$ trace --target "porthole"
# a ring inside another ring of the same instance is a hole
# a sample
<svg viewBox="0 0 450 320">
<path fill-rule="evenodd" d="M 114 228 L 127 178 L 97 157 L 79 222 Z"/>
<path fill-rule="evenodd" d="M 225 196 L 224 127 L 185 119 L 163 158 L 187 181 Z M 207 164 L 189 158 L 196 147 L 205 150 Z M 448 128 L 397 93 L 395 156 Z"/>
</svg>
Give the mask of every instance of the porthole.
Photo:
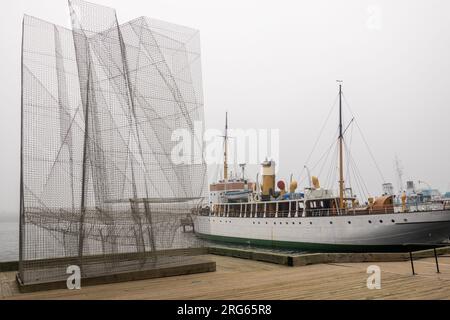
<svg viewBox="0 0 450 320">
<path fill-rule="evenodd" d="M 328 223 L 333 224 L 333 222 L 331 221 Z"/>
<path fill-rule="evenodd" d="M 407 222 L 408 220 L 409 219 L 404 219 L 404 222 Z"/>
<path fill-rule="evenodd" d="M 368 220 L 368 223 L 371 224 L 373 222 L 370 220 Z"/>
<path fill-rule="evenodd" d="M 395 220 L 393 219 L 390 221 L 393 223 L 395 223 Z"/>
<path fill-rule="evenodd" d="M 276 222 L 274 222 L 274 225 L 276 225 Z"/>
<path fill-rule="evenodd" d="M 379 220 L 380 223 L 383 223 L 383 220 Z"/>
<path fill-rule="evenodd" d="M 292 222 L 293 226 L 295 223 L 296 222 Z"/>
<path fill-rule="evenodd" d="M 288 225 L 288 222 L 286 222 L 286 225 Z"/>
<path fill-rule="evenodd" d="M 253 223 L 254 224 L 255 224 L 254 220 Z"/>
<path fill-rule="evenodd" d="M 348 224 L 351 224 L 351 221 L 348 221 Z"/>
<path fill-rule="evenodd" d="M 267 224 L 268 224 L 267 220 L 266 223 Z"/>
<path fill-rule="evenodd" d="M 259 220 L 258 223 L 259 224 L 260 224 Z"/>
<path fill-rule="evenodd" d="M 282 223 L 283 222 L 278 223 L 281 225 Z"/>
<path fill-rule="evenodd" d="M 310 222 L 310 225 L 312 225 L 312 222 Z"/>
<path fill-rule="evenodd" d="M 299 222 L 299 225 L 301 225 L 301 222 Z"/>
</svg>

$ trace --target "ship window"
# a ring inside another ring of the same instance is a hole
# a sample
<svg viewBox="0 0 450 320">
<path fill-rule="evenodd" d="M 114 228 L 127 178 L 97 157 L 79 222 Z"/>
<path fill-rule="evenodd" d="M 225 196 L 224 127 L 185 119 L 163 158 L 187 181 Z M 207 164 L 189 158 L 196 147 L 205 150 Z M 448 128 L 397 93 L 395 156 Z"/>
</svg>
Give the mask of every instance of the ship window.
<svg viewBox="0 0 450 320">
<path fill-rule="evenodd" d="M 288 222 L 285 223 L 288 224 Z"/>
<path fill-rule="evenodd" d="M 404 222 L 407 222 L 408 220 L 409 219 L 404 219 Z"/>
<path fill-rule="evenodd" d="M 267 224 L 268 224 L 267 220 L 266 223 Z"/>
<path fill-rule="evenodd" d="M 372 221 L 370 220 L 368 220 L 368 223 L 372 223 Z"/>
<path fill-rule="evenodd" d="M 395 220 L 394 219 L 390 220 L 394 223 L 395 223 Z"/>
<path fill-rule="evenodd" d="M 351 221 L 348 221 L 348 224 L 351 224 Z"/>
<path fill-rule="evenodd" d="M 259 220 L 258 223 L 259 224 L 260 224 Z"/>
<path fill-rule="evenodd" d="M 292 224 L 295 224 L 295 222 L 292 222 Z"/>
<path fill-rule="evenodd" d="M 255 224 L 254 220 L 253 223 L 254 224 Z"/>
<path fill-rule="evenodd" d="M 328 223 L 333 224 L 333 222 L 331 221 Z"/>
<path fill-rule="evenodd" d="M 299 226 L 301 223 L 302 222 L 299 222 Z"/>
<path fill-rule="evenodd" d="M 274 222 L 274 225 L 276 225 L 276 222 Z"/>
<path fill-rule="evenodd" d="M 379 220 L 380 223 L 383 223 L 383 220 Z"/>
<path fill-rule="evenodd" d="M 282 224 L 282 222 L 278 223 L 281 224 Z"/>
<path fill-rule="evenodd" d="M 310 225 L 312 225 L 312 222 L 310 220 Z"/>
</svg>

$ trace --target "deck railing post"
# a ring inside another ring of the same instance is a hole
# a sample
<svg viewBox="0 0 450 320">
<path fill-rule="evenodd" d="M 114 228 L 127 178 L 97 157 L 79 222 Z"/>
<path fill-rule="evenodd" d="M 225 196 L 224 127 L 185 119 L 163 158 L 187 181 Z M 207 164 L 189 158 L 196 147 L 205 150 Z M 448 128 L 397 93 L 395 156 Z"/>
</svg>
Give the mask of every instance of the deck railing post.
<svg viewBox="0 0 450 320">
<path fill-rule="evenodd" d="M 413 258 L 411 249 L 409 249 L 410 260 L 411 264 L 412 272 L 413 275 L 416 275 L 414 268 Z"/>
<path fill-rule="evenodd" d="M 436 265 L 437 273 L 440 273 L 438 260 L 436 248 L 435 247 L 433 248 L 434 252 L 435 259 Z"/>
</svg>

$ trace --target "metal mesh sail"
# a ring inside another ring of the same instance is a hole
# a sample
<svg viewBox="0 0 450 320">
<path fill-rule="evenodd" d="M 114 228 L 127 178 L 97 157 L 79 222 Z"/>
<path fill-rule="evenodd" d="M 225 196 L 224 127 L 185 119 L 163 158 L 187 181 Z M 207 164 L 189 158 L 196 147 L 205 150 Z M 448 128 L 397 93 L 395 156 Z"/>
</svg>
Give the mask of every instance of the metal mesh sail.
<svg viewBox="0 0 450 320">
<path fill-rule="evenodd" d="M 72 29 L 67 29 L 26 15 L 23 21 L 22 69 L 21 209 L 20 220 L 20 277 L 24 284 L 66 279 L 67 264 L 79 265 L 84 277 L 108 273 L 142 269 L 175 262 L 182 257 L 170 253 L 174 249 L 199 247 L 203 244 L 191 233 L 182 233 L 180 222 L 204 198 L 206 191 L 206 166 L 203 156 L 203 104 L 199 34 L 197 30 L 142 17 L 119 26 L 115 10 L 81 1 L 69 1 Z M 186 133 L 192 150 L 179 161 L 179 140 L 176 132 Z"/>
</svg>

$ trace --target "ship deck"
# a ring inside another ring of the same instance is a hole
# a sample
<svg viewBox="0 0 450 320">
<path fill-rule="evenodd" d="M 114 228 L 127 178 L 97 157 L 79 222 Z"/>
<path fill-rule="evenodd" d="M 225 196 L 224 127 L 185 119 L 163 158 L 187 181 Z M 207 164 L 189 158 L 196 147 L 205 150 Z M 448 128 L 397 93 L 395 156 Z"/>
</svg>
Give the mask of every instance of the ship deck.
<svg viewBox="0 0 450 320">
<path fill-rule="evenodd" d="M 283 265 L 224 256 L 205 255 L 217 263 L 217 272 L 188 275 L 85 287 L 80 290 L 57 290 L 20 294 L 15 281 L 15 272 L 0 272 L 0 299 L 7 299 L 201 299 L 394 299 L 450 299 L 450 257 L 439 257 L 440 274 L 436 273 L 434 258 L 417 259 L 414 264 L 417 275 L 412 275 L 410 261 L 365 263 L 333 263 L 291 267 Z M 367 289 L 366 282 L 369 276 L 366 272 L 368 265 L 378 265 L 381 269 L 381 289 Z"/>
</svg>

